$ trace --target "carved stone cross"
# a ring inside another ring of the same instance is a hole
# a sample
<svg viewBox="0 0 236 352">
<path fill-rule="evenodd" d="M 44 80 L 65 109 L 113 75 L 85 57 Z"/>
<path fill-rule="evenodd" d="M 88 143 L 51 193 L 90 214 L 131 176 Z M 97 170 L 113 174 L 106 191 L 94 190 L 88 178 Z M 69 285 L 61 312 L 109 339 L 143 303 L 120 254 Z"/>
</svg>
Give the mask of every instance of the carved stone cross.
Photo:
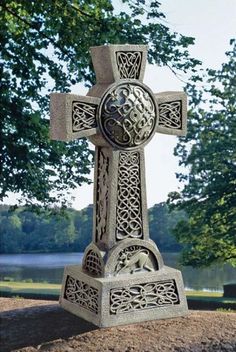
<svg viewBox="0 0 236 352">
<path fill-rule="evenodd" d="M 182 315 L 186 313 L 187 309 L 181 273 L 174 269 L 164 266 L 162 257 L 155 244 L 149 237 L 146 196 L 144 153 L 144 147 L 152 138 L 156 132 L 182 136 L 186 133 L 187 100 L 184 92 L 167 92 L 155 94 L 143 83 L 147 54 L 147 45 L 108 45 L 90 48 L 97 81 L 96 85 L 91 88 L 86 96 L 60 93 L 51 94 L 51 139 L 67 141 L 87 136 L 96 147 L 94 190 L 93 242 L 85 250 L 82 266 L 70 266 L 65 268 L 60 303 L 65 309 L 90 321 L 99 326 L 109 326 Z"/>
</svg>

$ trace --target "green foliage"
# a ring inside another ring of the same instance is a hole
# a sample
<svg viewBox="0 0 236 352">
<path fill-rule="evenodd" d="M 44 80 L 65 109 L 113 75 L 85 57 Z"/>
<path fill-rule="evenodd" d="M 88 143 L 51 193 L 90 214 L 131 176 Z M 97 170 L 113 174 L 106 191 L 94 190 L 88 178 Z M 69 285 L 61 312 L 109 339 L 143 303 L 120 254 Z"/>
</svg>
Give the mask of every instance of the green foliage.
<svg viewBox="0 0 236 352">
<path fill-rule="evenodd" d="M 170 214 L 167 204 L 163 202 L 153 206 L 153 207 L 149 209 L 149 223 L 150 237 L 154 240 L 158 247 L 160 251 L 165 252 L 178 252 L 181 248 L 173 234 L 173 229 L 180 220 L 186 218 L 183 211 L 174 211 Z"/>
<path fill-rule="evenodd" d="M 187 48 L 194 43 L 194 39 L 172 32 L 163 22 L 165 16 L 160 9 L 160 3 L 156 1 L 124 0 L 128 11 L 122 12 L 114 8 L 110 0 L 73 1 L 61 0 L 38 1 L 18 0 L 2 0 L 0 4 L 0 36 L 1 42 L 0 79 L 0 108 L 1 114 L 0 147 L 0 200 L 9 192 L 20 192 L 24 200 L 29 204 L 47 205 L 58 203 L 62 205 L 67 203 L 69 190 L 89 181 L 87 177 L 93 161 L 86 140 L 75 141 L 68 143 L 49 141 L 49 122 L 48 118 L 49 106 L 49 93 L 54 91 L 69 92 L 72 85 L 82 82 L 88 86 L 92 85 L 95 80 L 88 47 L 110 43 L 135 43 L 149 44 L 150 48 L 148 58 L 149 62 L 168 66 L 177 72 L 190 70 L 194 71 L 198 61 L 190 57 Z"/>
<path fill-rule="evenodd" d="M 236 69 L 236 42 L 232 39 L 230 51 L 226 53 L 228 60 L 220 70 L 208 70 L 208 78 L 206 88 L 202 91 L 197 92 L 195 85 L 189 85 L 187 89 L 192 97 L 187 136 L 180 139 L 175 151 L 176 155 L 180 157 L 180 164 L 189 169 L 189 174 L 179 174 L 178 178 L 186 183 L 181 194 L 171 193 L 170 198 L 171 203 L 176 205 L 177 209 L 184 209 L 189 217 L 188 221 L 182 220 L 175 229 L 177 240 L 184 245 L 183 258 L 183 264 L 198 266 L 206 266 L 216 262 L 227 262 L 236 265 L 236 149 L 236 79 L 235 75 Z M 204 99 L 208 106 L 204 107 L 201 103 Z"/>
<path fill-rule="evenodd" d="M 0 253 L 14 253 L 37 252 L 82 252 L 92 240 L 93 206 L 91 205 L 80 211 L 76 211 L 72 209 L 67 209 L 62 217 L 47 211 L 37 214 L 21 208 L 14 212 L 6 210 L 5 206 L 0 206 Z M 149 210 L 150 228 L 150 235 L 157 244 L 161 251 L 178 251 L 180 248 L 172 234 L 171 230 L 178 220 L 184 218 L 183 213 L 169 214 L 168 209 L 164 202 L 155 206 Z"/>
</svg>

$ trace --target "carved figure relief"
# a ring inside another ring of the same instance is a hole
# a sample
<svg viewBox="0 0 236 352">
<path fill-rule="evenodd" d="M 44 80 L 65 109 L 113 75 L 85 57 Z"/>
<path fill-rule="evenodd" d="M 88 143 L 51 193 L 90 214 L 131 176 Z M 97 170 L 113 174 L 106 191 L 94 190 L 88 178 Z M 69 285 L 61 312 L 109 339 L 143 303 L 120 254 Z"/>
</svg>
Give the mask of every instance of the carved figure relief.
<svg viewBox="0 0 236 352">
<path fill-rule="evenodd" d="M 165 127 L 170 128 L 181 129 L 182 125 L 181 116 L 182 116 L 181 107 L 181 101 L 172 101 L 174 102 L 163 103 L 159 105 L 159 115 L 160 113 L 159 125 Z"/>
<path fill-rule="evenodd" d="M 120 51 L 116 52 L 116 56 L 117 64 L 121 79 L 128 78 L 137 79 L 139 78 L 141 65 L 142 59 L 142 53 L 140 52 L 118 52 Z"/>
<path fill-rule="evenodd" d="M 120 252 L 115 270 L 116 274 L 129 273 L 133 274 L 133 273 L 141 271 L 154 271 L 154 269 L 149 257 L 150 257 L 150 253 L 148 249 L 144 247 L 135 245 L 127 247 L 125 249 Z"/>
<path fill-rule="evenodd" d="M 95 115 L 96 113 L 96 106 L 80 102 L 79 102 L 74 101 L 72 105 L 72 128 L 73 132 L 79 132 L 79 131 L 96 127 Z"/>
<path fill-rule="evenodd" d="M 98 276 L 102 274 L 102 264 L 100 258 L 98 254 L 92 250 L 89 250 L 86 256 L 84 263 L 84 269 L 94 275 L 96 275 Z"/>
<path fill-rule="evenodd" d="M 92 312 L 97 314 L 98 312 L 98 290 L 95 288 L 83 282 L 84 281 L 77 280 L 72 277 L 68 275 L 66 281 L 66 283 L 64 293 L 64 298 L 69 301 L 78 305 Z"/>
<path fill-rule="evenodd" d="M 117 197 L 116 238 L 118 240 L 122 240 L 126 238 L 143 238 L 141 207 L 140 163 L 140 156 L 139 152 L 120 152 L 119 168 L 118 177 L 118 190 Z"/>
<path fill-rule="evenodd" d="M 120 83 L 110 90 L 105 97 L 101 107 L 100 127 L 104 136 L 109 142 L 115 146 L 123 148 L 130 148 L 139 146 L 146 142 L 150 137 L 151 139 L 156 123 L 156 110 L 153 98 L 149 92 L 142 86 L 132 83 Z"/>
<path fill-rule="evenodd" d="M 96 211 L 96 241 L 102 240 L 103 236 L 106 232 L 107 215 L 108 207 L 108 177 L 109 159 L 102 150 L 102 148 L 98 148 L 98 157 L 97 184 L 97 188 Z"/>
<path fill-rule="evenodd" d="M 179 304 L 179 298 L 175 282 L 174 280 L 168 280 L 160 282 L 155 282 L 136 285 L 129 287 L 111 289 L 110 294 L 110 314 L 119 314 L 128 312 L 135 311 L 150 309 L 171 305 Z"/>
</svg>

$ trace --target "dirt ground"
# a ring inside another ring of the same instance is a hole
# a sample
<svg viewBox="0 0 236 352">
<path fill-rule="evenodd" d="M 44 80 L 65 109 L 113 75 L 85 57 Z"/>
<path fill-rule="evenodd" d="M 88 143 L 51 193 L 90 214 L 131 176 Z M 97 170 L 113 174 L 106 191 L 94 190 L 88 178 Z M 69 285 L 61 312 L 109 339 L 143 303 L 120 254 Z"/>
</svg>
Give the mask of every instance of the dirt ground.
<svg viewBox="0 0 236 352">
<path fill-rule="evenodd" d="M 204 311 L 190 311 L 187 317 L 153 321 L 131 325 L 100 329 L 89 323 L 61 309 L 56 302 L 8 298 L 0 298 L 1 344 L 0 352 L 14 351 L 29 352 L 43 351 L 48 352 L 106 352 L 110 351 L 115 352 L 173 352 L 210 352 L 227 351 L 236 352 L 236 313 L 228 313 Z"/>
</svg>

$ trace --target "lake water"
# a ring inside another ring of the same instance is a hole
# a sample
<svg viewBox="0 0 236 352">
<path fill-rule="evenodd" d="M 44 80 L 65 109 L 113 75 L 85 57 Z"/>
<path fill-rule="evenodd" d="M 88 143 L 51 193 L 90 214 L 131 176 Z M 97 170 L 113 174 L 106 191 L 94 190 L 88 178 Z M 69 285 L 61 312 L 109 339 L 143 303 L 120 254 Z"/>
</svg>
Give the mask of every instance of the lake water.
<svg viewBox="0 0 236 352">
<path fill-rule="evenodd" d="M 7 277 L 11 277 L 16 281 L 31 279 L 35 282 L 40 282 L 61 283 L 64 268 L 66 265 L 77 264 L 81 264 L 83 253 L 52 253 L 48 254 L 22 254 L 0 255 L 0 281 Z M 236 282 L 236 269 L 231 267 L 230 265 L 216 266 L 204 269 L 194 269 L 190 267 L 181 267 L 178 263 L 178 253 L 163 253 L 163 256 L 165 264 L 181 270 L 183 275 L 185 288 L 190 289 L 199 290 L 222 291 L 224 283 Z"/>
</svg>

